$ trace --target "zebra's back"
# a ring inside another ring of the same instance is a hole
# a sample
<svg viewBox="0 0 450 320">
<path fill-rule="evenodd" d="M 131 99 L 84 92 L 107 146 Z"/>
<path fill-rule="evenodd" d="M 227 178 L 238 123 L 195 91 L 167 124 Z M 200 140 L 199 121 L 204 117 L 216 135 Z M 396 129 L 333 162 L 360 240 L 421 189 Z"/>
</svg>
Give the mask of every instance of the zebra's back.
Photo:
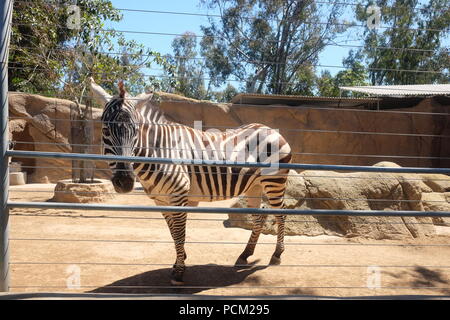
<svg viewBox="0 0 450 320">
<path fill-rule="evenodd" d="M 154 148 L 147 153 L 151 156 L 178 159 L 202 160 L 222 162 L 261 162 L 282 163 L 291 161 L 291 149 L 283 137 L 275 130 L 260 124 L 251 124 L 223 132 L 216 130 L 202 131 L 185 126 L 167 124 L 169 125 L 161 125 L 150 133 L 148 139 L 153 142 Z M 150 196 L 161 194 L 165 198 L 177 193 L 188 191 L 190 201 L 218 201 L 232 198 L 244 193 L 255 183 L 260 183 L 265 179 L 273 179 L 278 175 L 288 174 L 274 167 L 267 172 L 258 168 L 223 167 L 195 165 L 184 165 L 174 162 L 174 164 L 167 165 L 149 164 L 138 166 L 137 174 Z M 161 139 L 155 131 L 158 131 L 167 138 Z"/>
</svg>

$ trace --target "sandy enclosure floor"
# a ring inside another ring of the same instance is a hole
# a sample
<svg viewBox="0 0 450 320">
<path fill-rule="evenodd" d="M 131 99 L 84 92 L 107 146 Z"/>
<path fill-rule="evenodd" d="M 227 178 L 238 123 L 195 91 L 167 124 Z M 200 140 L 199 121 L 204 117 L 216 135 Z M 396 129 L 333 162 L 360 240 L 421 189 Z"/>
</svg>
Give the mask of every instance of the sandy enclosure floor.
<svg viewBox="0 0 450 320">
<path fill-rule="evenodd" d="M 165 222 L 159 213 L 24 209 L 11 210 L 10 228 L 10 271 L 12 292 L 87 292 L 110 293 L 239 295 L 286 295 L 349 296 L 404 295 L 450 295 L 450 227 L 440 227 L 441 236 L 404 241 L 390 241 L 351 239 L 327 236 L 314 237 L 286 236 L 286 249 L 280 266 L 266 266 L 275 247 L 276 236 L 262 235 L 254 256 L 248 260 L 256 265 L 246 269 L 235 269 L 233 264 L 247 242 L 251 231 L 235 228 L 225 228 L 223 222 L 228 216 L 219 214 L 212 215 L 190 214 L 187 229 L 187 270 L 185 276 L 185 287 L 174 287 L 170 285 L 169 274 L 175 258 L 174 246 Z M 54 185 L 11 186 L 10 201 L 46 201 L 52 197 Z M 131 194 L 118 196 L 109 203 L 122 204 L 154 205 L 141 191 L 137 190 Z M 230 202 L 200 203 L 204 206 L 229 206 Z"/>
</svg>

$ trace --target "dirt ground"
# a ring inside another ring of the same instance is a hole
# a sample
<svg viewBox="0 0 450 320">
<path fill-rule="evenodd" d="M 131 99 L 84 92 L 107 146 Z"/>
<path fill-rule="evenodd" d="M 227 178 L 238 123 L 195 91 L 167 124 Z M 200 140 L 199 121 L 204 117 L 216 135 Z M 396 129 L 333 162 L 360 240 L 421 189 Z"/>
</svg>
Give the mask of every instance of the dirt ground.
<svg viewBox="0 0 450 320">
<path fill-rule="evenodd" d="M 159 213 L 24 209 L 15 209 L 11 211 L 10 228 L 10 262 L 11 292 L 75 292 L 169 294 L 235 295 L 293 295 L 342 297 L 353 296 L 428 295 L 450 295 L 450 227 L 438 227 L 440 235 L 435 237 L 398 241 L 351 239 L 327 236 L 310 237 L 300 236 L 286 236 L 286 248 L 280 266 L 266 266 L 275 247 L 276 236 L 262 235 L 254 256 L 249 259 L 254 265 L 246 269 L 237 269 L 232 266 L 248 240 L 251 231 L 235 228 L 225 228 L 223 222 L 228 217 L 222 214 L 208 215 L 190 214 L 187 229 L 187 268 L 184 287 L 174 287 L 170 285 L 169 274 L 175 258 L 174 246 L 165 222 Z M 46 201 L 53 197 L 54 184 L 11 186 L 10 201 Z M 118 196 L 109 203 L 122 204 L 154 204 L 138 189 L 131 194 Z M 230 206 L 230 201 L 202 204 L 206 206 Z"/>
</svg>

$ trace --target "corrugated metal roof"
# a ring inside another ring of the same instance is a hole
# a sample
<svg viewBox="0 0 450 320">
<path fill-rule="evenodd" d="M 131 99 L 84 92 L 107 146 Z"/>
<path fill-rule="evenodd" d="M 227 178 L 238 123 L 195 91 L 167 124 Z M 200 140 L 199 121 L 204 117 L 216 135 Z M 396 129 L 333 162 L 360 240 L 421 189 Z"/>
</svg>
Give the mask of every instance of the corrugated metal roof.
<svg viewBox="0 0 450 320">
<path fill-rule="evenodd" d="M 380 99 L 367 97 L 363 98 L 350 98 L 328 97 L 307 96 L 293 95 L 272 95 L 262 94 L 242 93 L 233 97 L 231 101 L 234 104 L 242 104 L 265 105 L 280 104 L 297 106 L 295 105 L 312 104 L 323 104 L 330 106 L 334 104 L 342 106 L 355 106 L 367 103 L 377 103 Z"/>
<path fill-rule="evenodd" d="M 413 95 L 415 96 L 438 95 L 450 95 L 450 84 L 426 84 L 424 85 L 402 85 L 380 86 L 360 86 L 348 87 L 344 86 L 340 87 L 340 89 L 348 91 L 364 93 L 379 96 L 409 96 Z"/>
</svg>

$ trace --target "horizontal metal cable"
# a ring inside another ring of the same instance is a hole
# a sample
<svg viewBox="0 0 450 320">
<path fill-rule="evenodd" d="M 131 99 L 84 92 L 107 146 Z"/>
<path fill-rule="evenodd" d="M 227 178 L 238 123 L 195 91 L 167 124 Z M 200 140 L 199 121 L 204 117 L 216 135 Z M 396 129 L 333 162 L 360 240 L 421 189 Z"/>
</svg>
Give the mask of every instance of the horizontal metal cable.
<svg viewBox="0 0 450 320">
<path fill-rule="evenodd" d="M 329 107 L 306 105 L 302 105 L 294 106 L 274 104 L 268 105 L 241 103 L 224 103 L 233 108 L 254 107 L 261 109 L 267 108 L 272 109 L 312 110 L 329 111 L 343 113 L 343 112 L 388 114 L 403 114 L 413 116 L 449 116 L 450 113 L 440 112 L 408 111 L 404 111 L 388 109 L 377 110 L 337 107 Z M 176 104 L 178 103 L 186 105 L 194 105 L 203 104 L 206 102 L 199 100 L 191 101 L 192 99 L 180 96 L 179 100 L 169 99 L 163 99 L 160 103 L 172 103 Z M 329 97 L 303 96 L 298 96 L 299 99 L 318 99 L 316 100 L 325 99 L 330 98 L 337 102 L 345 102 L 347 98 Z M 353 101 L 361 101 L 361 105 L 369 101 L 373 101 L 374 104 L 381 99 L 378 98 L 349 98 Z M 54 96 L 42 96 L 49 98 L 58 98 L 56 99 L 68 98 L 73 99 L 73 95 L 61 94 Z M 93 100 L 93 97 L 89 95 L 83 95 L 77 97 Z M 134 101 L 132 100 L 141 101 L 143 98 L 127 97 L 127 100 Z M 170 125 L 178 126 L 183 124 L 173 122 L 167 124 Z M 206 104 L 216 104 L 218 103 L 207 101 Z M 95 110 L 102 111 L 102 109 L 94 109 Z M 28 95 L 25 92 L 20 94 Z M 92 121 L 101 121 L 99 120 L 89 120 Z M 67 119 L 63 119 L 61 120 L 68 121 Z M 81 122 L 85 120 L 77 120 Z M 221 126 L 213 126 L 219 128 Z M 54 105 L 57 105 L 56 100 Z"/>
<path fill-rule="evenodd" d="M 450 138 L 450 135 L 441 135 L 422 133 L 406 133 L 384 132 L 356 131 L 337 130 L 315 129 L 302 129 L 280 128 L 279 129 L 271 128 L 271 130 L 277 130 L 281 132 L 300 132 L 323 133 L 353 134 L 364 135 L 387 135 L 396 136 L 419 137 L 442 138 Z M 47 118 L 48 121 L 76 122 L 99 123 L 104 123 L 100 120 L 76 120 L 57 118 Z M 208 128 L 215 129 L 235 130 L 240 128 L 239 127 L 221 126 L 206 126 L 202 124 L 201 128 L 204 129 Z M 191 128 L 193 127 L 187 125 L 176 123 L 151 123 L 151 125 L 156 126 L 165 126 L 180 127 L 187 126 Z M 28 117 L 23 117 L 13 116 L 8 118 L 11 120 L 32 120 Z M 109 121 L 108 124 L 117 124 L 122 122 L 113 121 Z M 136 124 L 150 124 L 143 122 L 136 122 Z M 440 115 L 450 116 L 450 114 L 437 114 Z"/>
<path fill-rule="evenodd" d="M 149 31 L 127 30 L 122 30 L 110 28 L 105 28 L 93 29 L 83 28 L 83 31 L 87 29 L 91 31 L 106 33 L 114 32 L 119 33 L 130 34 L 153 35 L 160 36 L 181 37 L 186 35 L 183 33 L 175 33 L 163 32 Z M 385 46 L 372 46 L 369 48 L 374 49 L 402 51 L 427 52 L 435 52 L 435 50 L 416 48 L 395 47 Z M 332 43 L 328 43 L 323 46 L 354 48 L 366 48 L 362 45 L 353 45 Z M 192 34 L 191 37 L 198 38 L 219 39 L 223 39 L 227 40 L 225 36 L 200 35 Z M 25 26 L 32 27 L 36 26 L 36 23 L 21 23 L 15 22 L 9 24 L 12 26 Z M 264 42 L 278 44 L 282 42 L 282 40 L 275 40 L 265 39 Z M 63 25 L 56 25 L 57 28 L 73 30 L 67 26 Z M 291 43 L 293 44 L 302 45 L 306 43 L 306 41 L 295 41 Z M 256 39 L 244 38 L 241 40 L 251 41 L 255 41 Z M 337 25 L 339 24 L 333 23 L 329 23 L 329 25 Z M 317 22 L 314 24 L 323 24 L 318 22 Z"/>
<path fill-rule="evenodd" d="M 399 155 L 379 155 L 359 154 L 325 153 L 303 152 L 278 152 L 279 155 L 284 155 L 289 154 L 296 155 L 315 156 L 348 157 L 380 158 L 388 158 L 411 159 L 433 159 L 450 160 L 450 157 L 417 156 Z M 11 140 L 8 142 L 15 144 L 40 145 L 60 145 L 65 146 L 69 145 L 72 147 L 76 146 L 79 147 L 103 147 L 103 144 L 88 144 L 72 143 L 70 142 L 66 143 L 50 142 L 28 141 L 19 141 Z M 200 152 L 221 153 L 225 152 L 224 150 L 220 149 L 215 149 L 213 146 L 209 149 L 184 148 L 166 147 L 150 147 L 139 147 L 139 150 L 154 150 L 177 151 L 189 151 Z M 119 147 L 123 149 L 133 149 L 137 148 L 133 146 L 115 145 L 113 147 Z M 233 153 L 243 153 L 239 150 L 226 150 L 227 155 L 229 152 Z"/>
<path fill-rule="evenodd" d="M 420 203 L 424 202 L 437 203 L 445 203 L 450 204 L 447 200 L 425 200 L 419 199 L 415 200 L 411 199 L 387 199 L 365 198 L 341 198 L 319 197 L 314 198 L 312 197 L 300 197 L 284 196 L 282 197 L 271 197 L 271 199 L 298 200 L 321 201 L 356 201 L 379 202 L 388 202 L 411 203 Z M 35 190 L 23 189 L 25 190 L 10 189 L 10 193 L 19 192 L 34 193 L 38 193 L 71 194 L 91 196 L 94 194 L 100 193 L 103 195 L 119 195 L 117 192 L 95 191 L 79 191 L 49 190 Z M 131 192 L 124 194 L 119 194 L 122 196 L 170 196 L 174 194 L 138 192 Z M 265 196 L 254 196 L 240 195 L 238 199 L 265 199 Z M 196 197 L 210 199 L 212 195 L 198 194 L 189 194 L 190 197 Z M 86 185 L 89 186 L 89 181 Z M 230 200 L 231 198 L 224 200 Z M 446 181 L 450 181 L 450 179 Z"/>
<path fill-rule="evenodd" d="M 372 217 L 376 216 L 381 217 L 450 217 L 450 211 L 409 211 L 399 210 L 395 211 L 381 210 L 359 210 L 305 209 L 287 209 L 245 208 L 233 208 L 178 206 L 147 206 L 125 205 L 90 204 L 70 203 L 29 202 L 7 202 L 8 208 L 29 208 L 52 209 L 67 209 L 88 210 L 111 211 L 125 211 L 148 212 L 180 212 L 193 213 L 216 214 L 231 214 L 278 215 L 298 215 L 331 216 L 351 216 Z"/>
<path fill-rule="evenodd" d="M 382 71 L 399 72 L 422 73 L 430 73 L 445 74 L 445 68 L 443 67 L 439 70 L 406 69 L 390 68 L 367 67 L 363 68 L 370 71 Z M 209 78 L 203 78 L 195 76 L 175 75 L 165 75 L 145 74 L 141 74 L 145 77 L 179 79 L 193 79 L 207 81 L 214 80 Z M 352 67 L 341 65 L 325 65 L 315 63 L 317 64 L 304 64 L 309 67 L 334 68 L 350 70 Z M 13 70 L 23 70 L 44 71 L 49 70 L 47 68 L 14 66 L 8 63 L 8 69 Z M 257 64 L 286 65 L 291 65 L 288 63 L 284 63 L 260 61 L 254 61 L 248 63 Z M 91 72 L 92 75 L 117 75 L 117 72 Z M 223 82 L 249 82 L 245 79 L 227 79 Z M 136 70 L 142 68 L 131 65 L 124 67 L 132 70 Z M 144 68 L 146 69 L 156 71 L 166 71 L 162 68 Z M 278 81 L 274 84 L 290 84 L 293 82 L 285 81 Z M 424 90 L 416 89 L 413 91 L 422 91 L 425 93 L 430 91 L 428 90 Z M 102 82 L 114 82 L 114 80 L 108 80 L 106 79 Z M 192 60 L 203 60 L 199 58 L 189 58 Z M 389 89 L 393 91 L 398 89 Z M 408 91 L 407 87 L 404 91 Z M 446 94 L 444 90 L 442 94 Z M 290 64 L 294 66 L 294 63 Z"/>
<path fill-rule="evenodd" d="M 293 163 L 269 163 L 221 161 L 205 160 L 181 159 L 158 158 L 115 156 L 92 154 L 71 153 L 49 152 L 25 151 L 10 150 L 6 152 L 6 156 L 10 157 L 33 158 L 67 159 L 76 160 L 83 160 L 104 161 L 109 162 L 114 161 L 134 163 L 148 163 L 172 165 L 194 165 L 224 167 L 257 168 L 275 169 L 313 170 L 340 171 L 380 172 L 389 173 L 439 173 L 446 174 L 450 173 L 450 168 L 433 168 L 411 167 L 384 167 L 362 166 L 340 165 L 301 164 Z"/>
<path fill-rule="evenodd" d="M 421 73 L 443 74 L 447 74 L 443 72 L 446 69 L 438 70 L 422 70 L 414 69 L 416 70 L 404 69 L 397 69 L 379 68 L 367 67 L 366 69 L 370 71 L 383 71 L 398 72 Z M 142 77 L 154 78 L 169 79 L 192 79 L 206 81 L 212 81 L 215 79 L 209 78 L 205 78 L 193 76 L 181 76 L 167 75 L 141 74 Z M 100 76 L 108 75 L 117 76 L 118 72 L 91 72 L 91 75 L 102 75 Z M 36 68 L 30 67 L 21 67 L 9 66 L 8 69 L 17 70 L 36 70 Z M 229 82 L 246 83 L 249 81 L 245 79 L 227 79 L 222 81 L 229 83 Z M 293 84 L 292 82 L 286 81 L 277 81 L 273 84 L 285 84 L 283 85 Z M 417 89 L 413 92 L 420 91 L 428 94 L 431 90 L 423 90 Z M 317 65 L 320 67 L 339 67 L 341 66 Z M 114 83 L 117 80 L 107 80 L 101 80 L 104 82 L 110 82 Z M 344 69 L 348 69 L 348 67 L 342 67 Z M 48 70 L 46 69 L 41 69 L 41 71 Z M 447 92 L 443 91 L 442 93 L 444 94 Z M 436 93 L 430 93 L 431 95 Z M 407 89 L 403 91 L 408 91 Z"/>
<path fill-rule="evenodd" d="M 154 147 L 150 146 L 148 147 L 140 147 L 137 149 L 143 150 L 153 150 L 176 151 L 187 151 L 202 152 L 221 153 L 226 151 L 221 149 L 216 149 L 213 147 L 209 149 L 180 148 L 170 147 Z M 25 141 L 17 141 L 11 140 L 8 142 L 20 144 L 43 145 L 61 145 L 65 146 L 69 145 L 73 147 L 73 146 L 96 147 L 103 147 L 103 144 L 85 144 L 69 143 L 47 142 Z M 114 145 L 115 148 L 119 147 L 123 149 L 136 149 L 138 148 L 133 146 L 132 147 L 119 145 Z M 228 150 L 225 152 L 233 154 L 238 153 L 243 153 L 239 150 Z M 278 154 L 282 155 L 291 154 L 303 154 L 301 153 L 293 153 L 279 152 Z"/>
<path fill-rule="evenodd" d="M 223 16 L 219 14 L 186 12 L 176 11 L 150 10 L 144 9 L 120 8 L 113 8 L 116 10 L 124 12 L 132 12 L 156 14 L 176 15 L 200 17 L 215 18 L 223 18 Z M 417 31 L 443 32 L 443 29 L 417 28 L 408 28 L 400 27 L 382 26 L 381 25 L 376 28 L 394 30 Z M 366 24 L 344 23 L 335 23 L 315 21 L 304 21 L 303 24 L 314 24 L 335 25 L 353 27 L 362 27 L 366 28 L 368 26 Z M 345 6 L 360 6 L 364 4 L 358 3 L 332 2 L 316 1 L 317 4 L 321 4 Z M 252 20 L 261 19 L 261 17 L 255 16 L 242 16 L 241 19 L 246 20 Z M 430 11 L 431 9 L 423 7 L 424 8 L 415 7 L 413 8 L 408 8 L 414 11 Z M 392 9 L 396 10 L 396 7 L 392 6 L 380 6 L 381 11 L 388 9 Z M 276 19 L 264 19 L 267 21 L 282 22 L 283 20 L 274 18 Z M 24 3 L 29 4 L 29 2 L 19 0 L 15 0 L 16 3 Z M 62 4 L 57 2 L 49 2 L 56 6 L 62 6 Z"/>
<path fill-rule="evenodd" d="M 10 238 L 9 241 L 33 241 L 56 242 L 86 242 L 109 243 L 155 243 L 173 245 L 174 241 L 172 240 L 128 240 L 94 239 L 69 239 L 47 238 Z M 336 243 L 332 242 L 326 243 L 318 243 L 292 242 L 286 241 L 284 245 L 301 246 L 365 246 L 398 247 L 398 246 L 405 247 L 450 247 L 450 244 L 416 244 L 404 243 L 400 244 L 392 243 Z M 273 242 L 262 242 L 254 243 L 250 242 L 212 241 L 185 241 L 184 244 L 202 244 L 225 245 L 245 245 L 248 243 L 262 245 L 273 245 Z"/>
<path fill-rule="evenodd" d="M 294 66 L 298 65 L 295 60 L 288 57 L 285 62 L 274 61 L 258 60 L 241 59 L 241 61 L 251 64 L 260 65 L 290 65 Z M 353 68 L 351 66 L 337 65 L 325 65 L 316 63 L 312 64 L 309 63 L 308 66 L 317 67 L 328 68 L 349 69 Z M 78 48 L 70 47 L 72 48 L 52 48 L 48 50 L 52 50 L 50 51 L 75 52 L 79 53 L 88 52 Z M 206 57 L 196 56 L 195 57 L 189 56 L 185 56 L 175 55 L 170 58 L 176 59 L 187 60 L 206 60 Z M 110 51 L 101 51 L 101 50 L 96 52 L 100 54 L 120 56 L 129 55 L 129 53 L 118 52 Z M 35 47 L 18 47 L 14 46 L 10 46 L 11 51 L 31 50 L 35 50 Z M 164 71 L 164 68 L 145 68 L 149 70 L 160 71 Z M 139 57 L 153 57 L 153 54 L 139 54 Z M 434 53 L 434 50 L 422 50 L 423 54 L 430 53 Z M 124 68 L 136 69 L 136 66 L 131 65 L 129 66 L 121 66 Z M 21 62 L 12 62 L 9 62 L 9 66 L 14 63 L 21 65 Z M 410 50 L 408 48 L 398 49 L 400 51 Z M 39 54 L 34 55 L 39 57 Z M 376 69 L 382 69 L 381 67 Z M 450 51 L 450 50 L 443 50 L 446 51 Z"/>
<path fill-rule="evenodd" d="M 32 214 L 10 213 L 10 216 L 27 217 L 61 218 L 70 218 L 93 219 L 107 219 L 140 220 L 158 220 L 165 221 L 165 218 L 161 217 L 146 217 L 124 216 L 87 216 L 70 214 L 58 215 Z M 378 222 L 366 221 L 352 221 L 352 224 L 359 225 L 420 225 L 443 226 L 450 226 L 450 223 L 439 223 L 417 222 L 399 222 L 391 221 L 393 222 L 385 221 Z M 197 218 L 189 217 L 189 221 L 216 222 L 249 222 L 249 219 L 235 219 L 237 218 L 229 219 L 201 218 Z M 291 219 L 286 221 L 288 223 L 292 223 L 321 224 L 321 222 L 313 220 L 291 220 Z M 330 216 L 331 217 L 321 217 L 321 219 L 336 219 Z M 15 212 L 13 208 L 13 212 Z"/>
<path fill-rule="evenodd" d="M 445 266 L 435 265 L 380 265 L 376 264 L 366 265 L 349 265 L 327 264 L 285 264 L 281 265 L 273 265 L 273 267 L 292 268 L 290 267 L 301 268 L 367 268 L 375 266 L 381 268 L 416 268 L 418 267 L 430 269 L 432 268 L 437 269 L 448 269 L 450 266 L 444 265 Z M 174 265 L 170 263 L 127 263 L 105 262 L 44 262 L 22 261 L 13 261 L 8 264 L 11 265 L 88 265 L 127 266 L 165 266 L 170 267 Z M 215 264 L 214 267 L 248 267 L 248 265 L 242 265 L 236 264 L 232 265 L 226 264 Z M 251 267 L 268 267 L 264 264 L 252 264 Z M 186 264 L 186 267 L 195 267 L 195 265 Z"/>
<path fill-rule="evenodd" d="M 189 289 L 259 289 L 257 288 L 266 289 L 364 289 L 372 291 L 375 289 L 365 286 L 266 286 L 262 285 L 254 286 L 187 286 L 183 285 L 179 286 L 160 286 L 156 285 L 152 286 L 127 286 L 105 285 L 90 286 L 83 285 L 75 287 L 81 289 L 95 288 L 102 289 L 170 289 L 174 290 Z M 376 288 L 377 290 L 388 289 L 427 290 L 449 290 L 450 287 L 420 286 L 381 286 Z M 12 289 L 26 288 L 43 289 L 71 289 L 66 286 L 36 285 L 29 285 L 19 286 L 16 285 L 8 287 Z"/>
<path fill-rule="evenodd" d="M 379 176 L 374 177 L 370 176 L 346 176 L 341 173 L 339 176 L 331 175 L 310 175 L 310 174 L 302 176 L 305 178 L 317 178 L 340 179 L 370 180 L 377 180 L 386 181 L 392 180 L 399 181 L 399 177 L 395 177 L 389 176 L 385 177 Z M 36 169 L 49 169 L 72 170 L 87 169 L 85 168 L 80 168 L 69 166 L 32 166 L 22 165 L 21 168 Z M 416 178 L 402 176 L 401 181 L 409 182 L 412 181 L 417 181 L 421 182 L 428 181 L 449 181 L 450 178 L 424 177 Z M 90 170 L 96 171 L 112 173 L 111 169 L 107 168 L 93 168 Z M 249 175 L 253 175 L 253 173 L 230 173 L 233 174 L 245 176 Z M 277 176 L 282 177 L 291 177 L 291 174 L 277 174 Z M 158 170 L 157 172 L 168 173 L 173 171 L 167 170 Z M 127 172 L 127 170 L 123 169 L 116 169 L 115 172 Z M 193 170 L 192 173 L 202 173 L 199 171 Z M 94 176 L 94 180 L 99 178 L 95 177 Z M 151 173 L 155 171 L 150 170 Z M 217 173 L 211 173 L 212 174 L 219 174 Z M 265 174 L 260 174 L 263 176 Z"/>
<path fill-rule="evenodd" d="M 337 4 L 345 6 L 363 6 L 366 4 L 359 2 L 350 2 L 330 1 L 322 1 L 316 1 L 316 3 L 322 4 L 337 5 Z M 411 10 L 430 11 L 434 9 L 427 8 L 427 7 L 423 5 L 419 6 L 420 5 L 413 6 L 407 5 Z M 404 7 L 400 5 L 398 7 L 396 6 L 389 6 L 383 5 L 385 6 L 379 6 L 382 8 L 394 10 L 401 9 Z"/>
<path fill-rule="evenodd" d="M 177 15 L 202 17 L 217 18 L 222 18 L 222 16 L 218 14 L 200 13 L 185 12 L 173 11 L 149 10 L 138 9 L 122 8 L 116 8 L 116 10 L 127 12 L 134 12 L 147 13 L 158 14 Z M 376 28 L 382 29 L 395 30 L 412 31 L 417 32 L 417 31 L 442 32 L 446 30 L 442 29 L 422 28 L 409 28 L 399 27 L 383 26 L 381 25 Z M 367 24 L 343 23 L 334 23 L 315 21 L 303 21 L 304 24 L 314 24 L 334 25 L 352 27 L 367 28 Z M 252 17 L 247 17 L 245 16 L 241 18 L 244 20 L 251 20 L 262 19 L 256 16 Z M 284 20 L 276 19 L 264 19 L 268 21 L 282 22 Z M 327 3 L 329 4 L 350 5 L 343 3 Z M 324 4 L 327 2 L 316 1 L 316 3 Z M 382 10 L 390 7 L 382 6 L 381 9 Z"/>
<path fill-rule="evenodd" d="M 349 6 L 362 6 L 366 5 L 364 3 L 352 2 L 330 1 L 325 1 L 319 0 L 321 1 L 314 1 L 318 4 L 334 5 Z M 408 8 L 412 10 L 423 11 L 425 12 L 433 10 L 431 8 L 427 8 L 427 7 L 423 5 L 419 6 L 420 5 L 413 6 L 407 5 Z M 385 5 L 381 6 L 378 6 L 384 9 L 397 10 L 405 7 L 401 6 L 392 6 Z M 52 4 L 56 6 L 61 6 L 62 4 L 60 0 L 46 0 L 47 4 Z M 30 2 L 29 1 L 21 0 L 15 0 L 15 3 L 21 3 L 30 4 Z M 129 9 L 123 9 L 115 8 L 115 10 L 127 10 Z M 138 9 L 136 9 L 137 10 L 143 10 L 144 12 L 148 10 Z M 215 16 L 221 17 L 221 15 L 216 14 Z M 134 8 L 129 10 L 136 10 Z M 202 15 L 204 14 L 199 14 Z"/>
</svg>

